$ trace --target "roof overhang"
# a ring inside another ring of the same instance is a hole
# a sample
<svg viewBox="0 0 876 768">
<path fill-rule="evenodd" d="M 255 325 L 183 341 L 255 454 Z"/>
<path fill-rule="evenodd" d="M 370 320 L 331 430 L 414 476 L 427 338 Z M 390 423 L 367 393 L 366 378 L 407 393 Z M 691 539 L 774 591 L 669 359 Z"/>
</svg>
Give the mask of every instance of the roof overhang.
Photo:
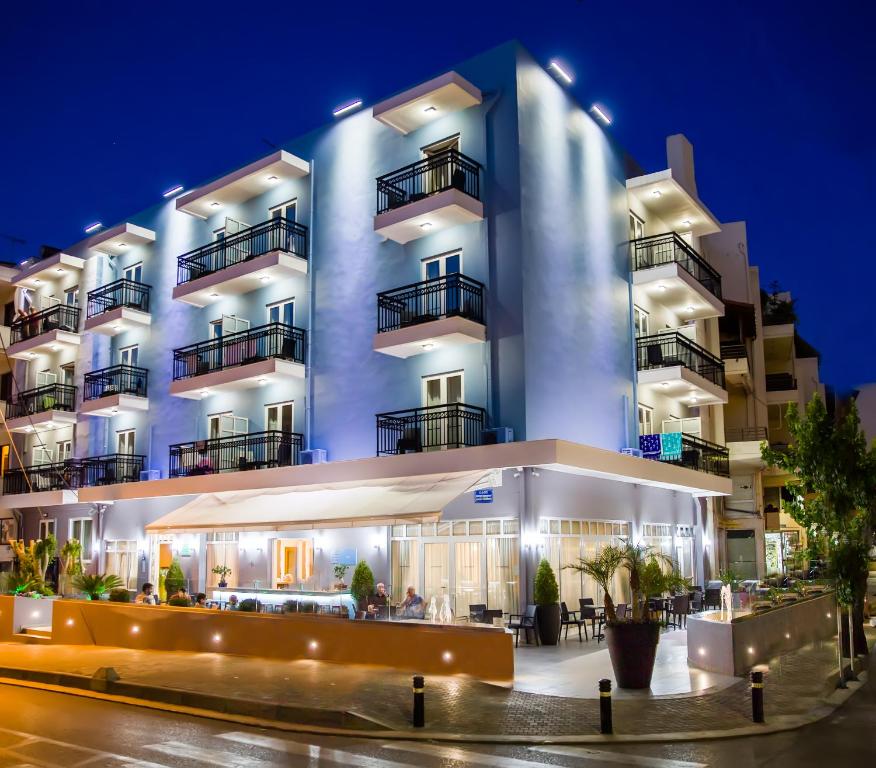
<svg viewBox="0 0 876 768">
<path fill-rule="evenodd" d="M 271 154 L 207 184 L 180 196 L 176 200 L 176 209 L 200 218 L 205 219 L 214 214 L 224 205 L 242 203 L 264 192 L 282 182 L 306 176 L 310 171 L 310 163 L 284 150 L 279 150 Z"/>
<path fill-rule="evenodd" d="M 130 248 L 142 245 L 147 245 L 155 241 L 156 233 L 152 230 L 128 222 L 124 222 L 97 234 L 85 241 L 87 248 L 111 255 L 120 255 L 124 253 Z"/>
<path fill-rule="evenodd" d="M 62 252 L 58 252 L 46 258 L 33 262 L 24 262 L 13 283 L 16 287 L 32 289 L 47 281 L 57 279 L 69 270 L 82 270 L 85 259 Z"/>
<path fill-rule="evenodd" d="M 482 103 L 482 95 L 480 90 L 456 72 L 451 71 L 374 105 L 372 113 L 374 118 L 403 134 L 407 134 L 453 112 Z"/>
<path fill-rule="evenodd" d="M 626 183 L 628 193 L 638 199 L 643 206 L 661 219 L 675 231 L 691 233 L 698 236 L 713 234 L 720 231 L 720 225 L 717 219 L 700 200 L 692 195 L 673 177 L 671 168 L 657 172 L 628 179 Z"/>
</svg>

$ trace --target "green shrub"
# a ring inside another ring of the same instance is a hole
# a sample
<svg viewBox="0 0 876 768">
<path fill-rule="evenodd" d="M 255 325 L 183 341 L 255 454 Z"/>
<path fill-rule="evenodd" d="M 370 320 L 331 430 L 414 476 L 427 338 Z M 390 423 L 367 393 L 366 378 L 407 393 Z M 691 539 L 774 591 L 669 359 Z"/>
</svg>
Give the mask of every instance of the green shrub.
<svg viewBox="0 0 876 768">
<path fill-rule="evenodd" d="M 358 602 L 366 599 L 373 594 L 375 586 L 375 582 L 373 573 L 365 560 L 361 560 L 357 565 L 353 574 L 350 585 L 350 591 L 354 601 Z"/>
<path fill-rule="evenodd" d="M 283 613 L 288 614 L 295 613 L 299 611 L 299 602 L 295 600 L 286 600 L 283 605 Z"/>
<path fill-rule="evenodd" d="M 191 607 L 191 603 L 187 598 L 176 595 L 174 595 L 167 600 L 167 605 L 177 607 Z"/>
<path fill-rule="evenodd" d="M 114 602 L 121 602 L 126 603 L 131 602 L 131 594 L 126 588 L 120 587 L 111 590 L 108 597 L 108 600 Z"/>
<path fill-rule="evenodd" d="M 553 571 L 547 559 L 542 559 L 539 564 L 535 578 L 534 587 L 534 604 L 544 606 L 557 604 L 559 601 L 559 594 L 558 585 Z"/>
<path fill-rule="evenodd" d="M 118 576 L 111 574 L 79 574 L 74 576 L 72 581 L 74 588 L 87 595 L 90 600 L 100 600 L 102 595 L 122 586 L 122 581 Z"/>
<path fill-rule="evenodd" d="M 238 606 L 238 610 L 244 612 L 258 612 L 258 608 L 259 604 L 257 600 L 252 598 L 248 598 L 241 601 Z"/>
<path fill-rule="evenodd" d="M 170 566 L 167 571 L 165 578 L 165 588 L 168 595 L 176 594 L 180 589 L 186 587 L 186 580 L 182 570 L 178 559 L 174 558 Z"/>
</svg>

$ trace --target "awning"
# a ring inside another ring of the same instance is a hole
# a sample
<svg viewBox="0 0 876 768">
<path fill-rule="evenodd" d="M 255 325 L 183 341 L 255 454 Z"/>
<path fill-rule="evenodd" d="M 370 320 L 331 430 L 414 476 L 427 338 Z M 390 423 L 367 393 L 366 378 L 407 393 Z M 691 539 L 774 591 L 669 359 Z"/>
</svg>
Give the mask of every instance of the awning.
<svg viewBox="0 0 876 768">
<path fill-rule="evenodd" d="M 361 525 L 385 525 L 394 520 L 436 520 L 442 509 L 461 494 L 480 485 L 485 475 L 483 470 L 421 476 L 384 480 L 342 482 L 294 487 L 226 492 L 202 495 L 146 526 L 147 533 L 199 533 L 224 530 L 245 531 L 271 531 L 310 527 L 322 528 Z"/>
</svg>

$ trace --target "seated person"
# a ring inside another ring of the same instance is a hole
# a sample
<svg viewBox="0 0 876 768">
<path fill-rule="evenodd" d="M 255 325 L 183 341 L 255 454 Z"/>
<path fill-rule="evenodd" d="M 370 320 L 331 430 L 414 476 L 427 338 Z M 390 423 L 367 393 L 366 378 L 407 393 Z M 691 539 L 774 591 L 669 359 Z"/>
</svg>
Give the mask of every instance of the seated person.
<svg viewBox="0 0 876 768">
<path fill-rule="evenodd" d="M 226 610 L 238 610 L 238 605 L 239 601 L 237 596 L 233 593 L 228 599 L 226 607 Z"/>
<path fill-rule="evenodd" d="M 143 584 L 141 592 L 135 597 L 135 604 L 146 605 L 157 605 L 159 601 L 157 595 L 154 594 L 154 585 L 148 582 Z"/>
<path fill-rule="evenodd" d="M 365 615 L 365 619 L 374 619 L 386 617 L 388 612 L 388 605 L 389 597 L 386 591 L 385 584 L 381 582 L 376 585 L 376 593 L 369 597 Z"/>
<path fill-rule="evenodd" d="M 206 593 L 197 593 L 195 597 L 194 607 L 199 608 L 207 608 L 206 599 Z"/>
<path fill-rule="evenodd" d="M 400 618 L 409 619 L 423 619 L 425 616 L 425 602 L 422 597 L 417 594 L 413 586 L 408 586 L 405 598 L 399 606 L 399 614 Z"/>
</svg>

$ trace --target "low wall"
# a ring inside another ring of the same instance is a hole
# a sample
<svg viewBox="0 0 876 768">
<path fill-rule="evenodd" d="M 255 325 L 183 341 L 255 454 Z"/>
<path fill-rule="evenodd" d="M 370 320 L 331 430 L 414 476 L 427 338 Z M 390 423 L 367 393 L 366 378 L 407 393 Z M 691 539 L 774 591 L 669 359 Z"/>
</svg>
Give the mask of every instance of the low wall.
<svg viewBox="0 0 876 768">
<path fill-rule="evenodd" d="M 23 629 L 33 627 L 48 627 L 52 625 L 53 606 L 58 601 L 54 599 L 22 597 L 9 595 L 0 595 L 0 642 L 7 642 L 13 639 L 13 634 L 20 633 Z"/>
<path fill-rule="evenodd" d="M 833 638 L 836 633 L 836 602 L 833 592 L 824 595 L 805 599 L 758 614 L 746 614 L 735 617 L 732 622 L 720 621 L 720 611 L 711 611 L 688 616 L 687 627 L 688 662 L 691 666 L 727 675 L 746 675 L 754 665 L 765 663 L 778 654 L 790 652 L 809 643 Z"/>
<path fill-rule="evenodd" d="M 447 675 L 462 674 L 490 682 L 509 685 L 514 679 L 513 637 L 505 630 L 485 625 L 433 625 L 428 623 L 359 621 L 309 614 L 277 615 L 186 608 L 142 606 L 101 601 L 56 600 L 53 605 L 52 642 L 62 644 L 97 645 L 163 651 L 212 652 L 287 660 L 310 659 L 340 663 L 374 665 L 412 673 Z"/>
<path fill-rule="evenodd" d="M 13 619 L 14 617 L 14 597 L 9 595 L 0 595 L 0 642 L 8 642 L 13 639 L 14 625 Z"/>
</svg>

